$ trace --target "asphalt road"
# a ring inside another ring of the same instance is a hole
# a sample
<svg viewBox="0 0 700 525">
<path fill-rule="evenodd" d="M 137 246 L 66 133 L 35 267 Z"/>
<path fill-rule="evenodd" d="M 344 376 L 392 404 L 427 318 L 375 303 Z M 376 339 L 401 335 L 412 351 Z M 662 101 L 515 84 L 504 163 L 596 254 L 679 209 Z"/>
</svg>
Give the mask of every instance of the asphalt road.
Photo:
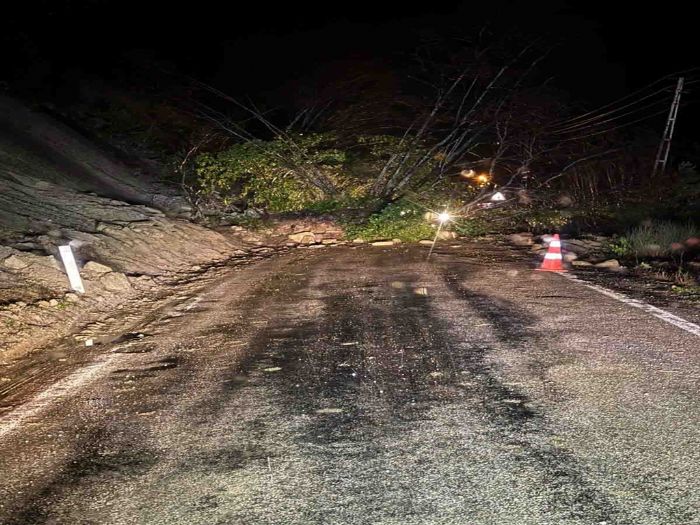
<svg viewBox="0 0 700 525">
<path fill-rule="evenodd" d="M 534 272 L 520 256 L 506 249 L 465 246 L 441 249 L 426 263 L 427 247 L 343 247 L 297 251 L 241 270 L 229 271 L 207 291 L 166 312 L 136 335 L 103 347 L 95 357 L 0 416 L 0 524 L 512 524 L 663 525 L 700 524 L 700 337 L 556 274 Z"/>
</svg>

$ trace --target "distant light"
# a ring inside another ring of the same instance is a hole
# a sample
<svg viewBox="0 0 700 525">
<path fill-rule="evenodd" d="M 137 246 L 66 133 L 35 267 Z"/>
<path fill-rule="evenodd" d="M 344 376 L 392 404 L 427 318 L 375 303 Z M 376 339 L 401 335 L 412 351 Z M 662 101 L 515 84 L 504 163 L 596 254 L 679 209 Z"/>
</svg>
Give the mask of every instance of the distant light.
<svg viewBox="0 0 700 525">
<path fill-rule="evenodd" d="M 476 177 L 476 179 L 477 181 L 482 184 L 485 184 L 490 180 L 488 175 L 484 174 L 481 174 Z"/>
<path fill-rule="evenodd" d="M 501 192 L 497 192 L 493 194 L 490 199 L 492 201 L 499 202 L 504 201 L 507 199 L 506 198 Z"/>
<path fill-rule="evenodd" d="M 449 221 L 451 217 L 449 213 L 445 211 L 438 214 L 438 219 L 440 223 L 443 223 Z"/>
</svg>

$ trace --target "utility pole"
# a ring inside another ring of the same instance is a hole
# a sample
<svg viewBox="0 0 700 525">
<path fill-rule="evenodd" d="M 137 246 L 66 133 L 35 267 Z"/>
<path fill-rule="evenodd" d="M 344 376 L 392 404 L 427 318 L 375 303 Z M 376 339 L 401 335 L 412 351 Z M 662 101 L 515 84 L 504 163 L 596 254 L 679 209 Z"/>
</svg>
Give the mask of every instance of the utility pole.
<svg viewBox="0 0 700 525">
<path fill-rule="evenodd" d="M 659 146 L 652 173 L 652 179 L 659 175 L 663 175 L 668 158 L 679 107 L 684 81 L 684 77 L 679 77 L 673 101 L 671 107 L 662 139 Z"/>
</svg>

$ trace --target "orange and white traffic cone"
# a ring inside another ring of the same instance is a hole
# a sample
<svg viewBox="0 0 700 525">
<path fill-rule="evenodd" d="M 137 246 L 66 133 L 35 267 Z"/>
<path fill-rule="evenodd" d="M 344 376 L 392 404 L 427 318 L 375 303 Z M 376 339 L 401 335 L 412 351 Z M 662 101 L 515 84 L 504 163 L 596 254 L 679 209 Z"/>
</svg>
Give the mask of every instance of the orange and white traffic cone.
<svg viewBox="0 0 700 525">
<path fill-rule="evenodd" d="M 561 272 L 566 271 L 563 267 L 562 261 L 561 242 L 558 234 L 554 234 L 548 248 L 548 250 L 541 265 L 537 270 L 542 271 L 546 271 Z"/>
</svg>

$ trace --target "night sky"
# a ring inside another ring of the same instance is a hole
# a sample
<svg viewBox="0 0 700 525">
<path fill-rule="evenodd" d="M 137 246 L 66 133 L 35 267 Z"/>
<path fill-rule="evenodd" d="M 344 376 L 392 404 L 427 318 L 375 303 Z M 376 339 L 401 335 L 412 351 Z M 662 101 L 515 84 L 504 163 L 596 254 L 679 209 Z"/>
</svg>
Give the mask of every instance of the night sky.
<svg viewBox="0 0 700 525">
<path fill-rule="evenodd" d="M 518 33 L 525 39 L 539 37 L 556 46 L 539 70 L 557 87 L 592 105 L 608 102 L 666 74 L 695 65 L 696 34 L 694 17 L 670 1 L 656 7 L 609 2 L 570 2 L 550 0 L 542 2 L 426 2 L 424 6 L 408 7 L 402 2 L 383 3 L 375 2 L 329 3 L 320 7 L 304 7 L 302 3 L 286 3 L 279 6 L 261 2 L 241 10 L 236 3 L 204 2 L 144 2 L 100 0 L 26 2 L 5 17 L 9 31 L 4 32 L 5 80 L 11 84 L 18 78 L 41 79 L 41 83 L 60 84 L 65 70 L 110 76 L 130 56 L 151 57 L 174 65 L 179 71 L 214 84 L 234 94 L 254 97 L 325 67 L 333 61 L 352 59 L 378 59 L 389 62 L 413 49 L 420 39 L 434 34 L 470 37 L 486 26 L 495 35 Z"/>
</svg>

